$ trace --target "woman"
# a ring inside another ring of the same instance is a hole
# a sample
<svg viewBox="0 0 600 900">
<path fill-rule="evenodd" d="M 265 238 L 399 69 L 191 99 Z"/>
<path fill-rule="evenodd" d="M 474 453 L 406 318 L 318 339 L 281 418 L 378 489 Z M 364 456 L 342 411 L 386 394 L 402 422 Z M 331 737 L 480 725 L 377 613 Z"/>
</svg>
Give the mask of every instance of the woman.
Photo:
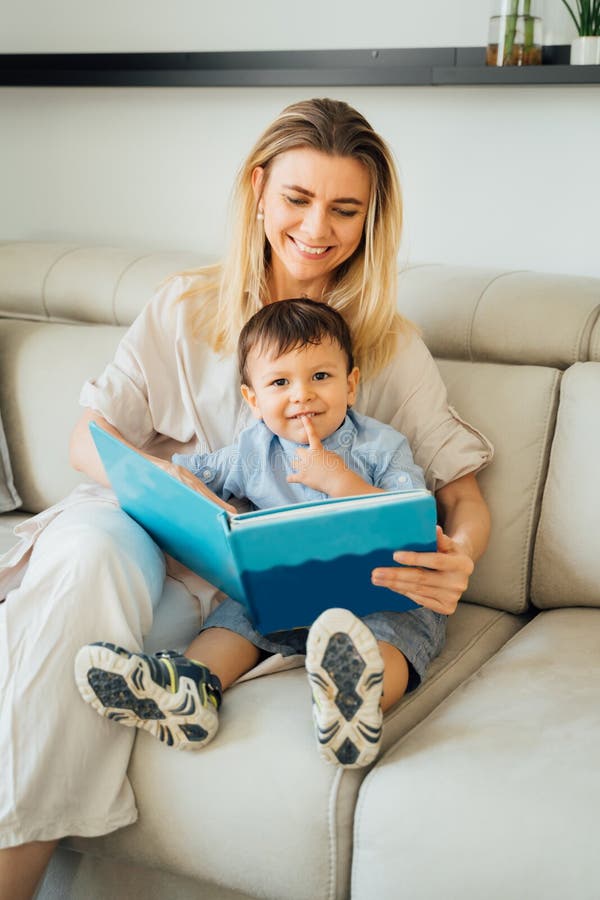
<svg viewBox="0 0 600 900">
<path fill-rule="evenodd" d="M 23 541 L 4 563 L 12 589 L 0 609 L 7 635 L 1 682 L 0 754 L 7 767 L 0 798 L 0 897 L 30 897 L 59 838 L 72 834 L 92 837 L 134 822 L 137 815 L 126 772 L 134 734 L 93 715 L 79 699 L 71 672 L 77 648 L 100 638 L 131 648 L 140 648 L 164 589 L 187 586 L 209 612 L 213 596 L 188 573 L 173 570 L 165 583 L 165 559 L 149 537 L 116 507 L 87 428 L 92 419 L 168 466 L 171 453 L 226 446 L 248 422 L 239 394 L 233 351 L 242 324 L 264 304 L 304 294 L 337 307 L 350 325 L 364 382 L 356 407 L 405 433 L 438 503 L 441 523 L 437 553 L 403 554 L 404 567 L 379 570 L 378 583 L 409 596 L 429 612 L 452 615 L 489 537 L 489 516 L 474 475 L 493 455 L 487 440 L 453 416 L 436 366 L 415 331 L 396 312 L 396 265 L 401 226 L 401 199 L 391 154 L 363 117 L 343 102 L 314 100 L 290 105 L 261 136 L 238 176 L 235 232 L 225 265 L 173 278 L 150 302 L 124 338 L 114 360 L 97 380 L 84 385 L 81 401 L 86 409 L 71 438 L 71 463 L 100 486 L 82 489 L 44 515 L 21 583 L 14 573 L 35 540 Z M 394 648 L 386 667 L 395 667 L 402 694 L 412 673 L 405 657 Z"/>
</svg>

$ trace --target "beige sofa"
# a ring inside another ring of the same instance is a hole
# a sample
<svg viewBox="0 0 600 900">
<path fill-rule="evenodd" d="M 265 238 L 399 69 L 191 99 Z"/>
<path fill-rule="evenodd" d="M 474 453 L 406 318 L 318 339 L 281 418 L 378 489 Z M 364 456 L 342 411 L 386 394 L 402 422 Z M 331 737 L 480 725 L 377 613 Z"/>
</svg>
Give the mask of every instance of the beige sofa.
<svg viewBox="0 0 600 900">
<path fill-rule="evenodd" d="M 39 897 L 126 900 L 133 898 L 316 900 L 496 899 L 599 900 L 600 876 L 597 858 L 600 806 L 600 279 L 421 265 L 404 271 L 400 280 L 401 309 L 420 324 L 447 383 L 452 404 L 495 442 L 496 461 L 480 478 L 493 515 L 493 538 L 449 627 L 447 644 L 424 684 L 387 715 L 382 756 L 370 772 L 336 770 L 319 761 L 313 745 L 308 688 L 301 668 L 237 686 L 226 696 L 218 738 L 198 755 L 173 753 L 144 733 L 137 736 L 129 772 L 140 810 L 137 824 L 96 840 L 65 839 L 49 870 Z M 0 404 L 16 487 L 24 505 L 0 517 L 1 541 L 8 548 L 14 523 L 62 497 L 78 480 L 67 464 L 67 437 L 78 415 L 79 384 L 104 366 L 124 330 L 165 275 L 198 262 L 191 254 L 153 253 L 49 243 L 5 243 L 0 248 Z"/>
</svg>

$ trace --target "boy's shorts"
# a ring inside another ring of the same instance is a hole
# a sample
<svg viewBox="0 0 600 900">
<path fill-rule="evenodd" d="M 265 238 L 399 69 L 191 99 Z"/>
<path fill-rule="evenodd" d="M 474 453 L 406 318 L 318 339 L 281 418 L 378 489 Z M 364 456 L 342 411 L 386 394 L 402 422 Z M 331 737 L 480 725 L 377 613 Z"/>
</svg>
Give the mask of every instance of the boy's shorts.
<svg viewBox="0 0 600 900">
<path fill-rule="evenodd" d="M 377 640 L 385 641 L 401 651 L 409 664 L 409 679 L 407 691 L 415 690 L 420 684 L 430 663 L 440 652 L 445 642 L 447 617 L 422 607 L 403 612 L 378 612 L 369 614 L 361 619 L 371 630 Z M 256 631 L 243 605 L 226 597 L 205 621 L 202 631 L 214 627 L 224 628 L 242 636 L 264 652 L 265 656 L 278 653 L 284 656 L 306 653 L 307 626 L 263 635 Z"/>
</svg>

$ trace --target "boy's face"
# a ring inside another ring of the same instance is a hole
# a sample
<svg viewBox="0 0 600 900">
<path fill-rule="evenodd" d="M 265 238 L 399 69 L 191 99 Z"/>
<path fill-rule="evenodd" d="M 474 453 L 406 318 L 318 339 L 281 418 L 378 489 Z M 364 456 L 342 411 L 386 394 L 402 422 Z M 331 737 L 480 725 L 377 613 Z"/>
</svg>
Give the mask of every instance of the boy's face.
<svg viewBox="0 0 600 900">
<path fill-rule="evenodd" d="M 360 373 L 356 367 L 348 375 L 346 355 L 337 343 L 325 338 L 319 345 L 308 344 L 277 357 L 266 351 L 260 354 L 253 350 L 248 355 L 247 366 L 250 385 L 242 385 L 242 394 L 257 419 L 262 419 L 270 430 L 282 437 L 298 443 L 309 443 L 301 416 L 309 415 L 318 436 L 322 440 L 332 434 L 343 422 L 348 406 L 354 402 Z"/>
</svg>

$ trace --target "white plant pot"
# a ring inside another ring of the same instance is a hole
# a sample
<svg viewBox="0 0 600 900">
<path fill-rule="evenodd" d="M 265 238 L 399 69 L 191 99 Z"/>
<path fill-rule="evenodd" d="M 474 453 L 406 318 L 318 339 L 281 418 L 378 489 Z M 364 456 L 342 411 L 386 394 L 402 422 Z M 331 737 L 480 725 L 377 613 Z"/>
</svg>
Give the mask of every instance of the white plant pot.
<svg viewBox="0 0 600 900">
<path fill-rule="evenodd" d="M 571 44 L 570 57 L 570 63 L 573 65 L 593 65 L 600 64 L 600 36 L 582 36 L 573 40 Z"/>
</svg>

